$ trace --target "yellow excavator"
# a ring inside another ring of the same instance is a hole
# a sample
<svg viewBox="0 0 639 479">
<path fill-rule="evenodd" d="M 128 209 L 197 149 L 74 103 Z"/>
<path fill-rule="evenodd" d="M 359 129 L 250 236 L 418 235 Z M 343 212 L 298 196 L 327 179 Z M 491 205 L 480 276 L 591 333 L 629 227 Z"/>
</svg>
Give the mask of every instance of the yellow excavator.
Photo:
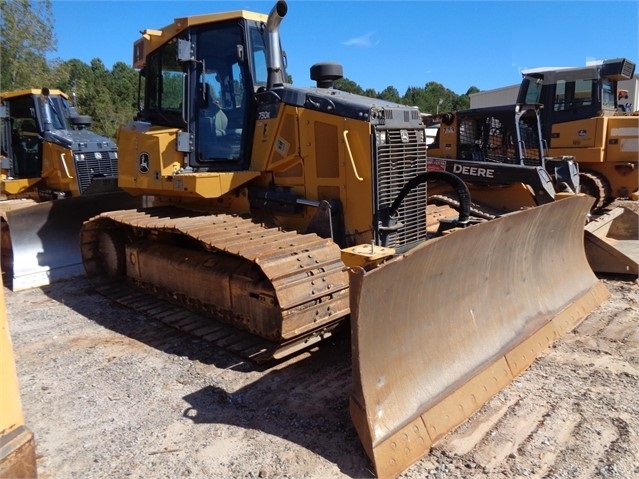
<svg viewBox="0 0 639 479">
<path fill-rule="evenodd" d="M 257 361 L 277 360 L 329 336 L 349 319 L 352 333 L 353 379 L 350 408 L 353 423 L 379 477 L 395 477 L 430 450 L 432 444 L 468 417 L 531 363 L 546 346 L 575 325 L 607 298 L 608 292 L 589 267 L 583 249 L 583 227 L 593 199 L 579 194 L 490 220 L 479 218 L 467 185 L 457 176 L 444 171 L 427 171 L 427 136 L 419 109 L 335 90 L 332 83 L 343 75 L 340 64 L 319 62 L 310 68 L 314 87 L 298 87 L 288 83 L 278 29 L 289 7 L 279 0 L 268 15 L 238 11 L 179 18 L 164 28 L 144 30 L 134 45 L 134 65 L 142 74 L 141 110 L 136 119 L 118 130 L 118 186 L 133 195 L 152 197 L 152 207 L 102 213 L 82 225 L 81 250 L 87 276 L 99 291 L 174 326 Z M 441 219 L 435 232 L 429 231 L 428 190 L 432 181 L 449 183 L 459 199 L 459 213 Z"/>
<path fill-rule="evenodd" d="M 0 477 L 7 478 L 36 479 L 37 475 L 35 439 L 32 431 L 26 426 L 21 404 L 18 378 L 16 372 L 5 304 L 3 283 L 0 274 L 0 384 L 2 384 L 2 394 L 0 394 L 0 453 Z"/>
<path fill-rule="evenodd" d="M 117 147 L 114 141 L 90 131 L 91 117 L 79 114 L 67 95 L 60 90 L 28 89 L 0 93 L 0 224 L 3 270 L 7 275 L 6 284 L 15 291 L 48 284 L 53 281 L 83 274 L 78 236 L 82 221 L 110 208 L 136 207 L 138 200 L 117 189 Z"/>
</svg>

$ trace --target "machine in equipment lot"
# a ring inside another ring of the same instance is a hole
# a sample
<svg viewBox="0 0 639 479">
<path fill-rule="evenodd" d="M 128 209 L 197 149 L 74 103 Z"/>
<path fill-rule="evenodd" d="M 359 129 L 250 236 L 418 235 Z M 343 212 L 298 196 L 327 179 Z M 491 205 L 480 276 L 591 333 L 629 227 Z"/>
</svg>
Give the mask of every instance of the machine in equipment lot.
<svg viewBox="0 0 639 479">
<path fill-rule="evenodd" d="M 111 207 L 132 207 L 138 202 L 123 192 L 117 192 L 117 146 L 113 140 L 99 135 L 87 129 L 91 122 L 90 117 L 78 114 L 67 95 L 60 91 L 43 88 L 0 93 L 0 175 L 1 198 L 0 203 L 2 243 L 2 266 L 7 275 L 7 283 L 14 291 L 47 284 L 52 281 L 83 273 L 78 237 L 82 221 Z"/>
<path fill-rule="evenodd" d="M 427 171 L 427 130 L 417 108 L 354 95 L 331 88 L 343 69 L 335 63 L 317 63 L 310 68 L 317 87 L 299 87 L 288 84 L 278 28 L 289 7 L 279 0 L 268 15 L 239 11 L 180 18 L 160 30 L 145 30 L 134 46 L 134 65 L 143 77 L 143 107 L 136 119 L 118 130 L 119 165 L 118 186 L 131 194 L 152 196 L 155 204 L 148 208 L 102 213 L 83 224 L 81 242 L 85 271 L 98 290 L 172 325 L 258 361 L 278 359 L 314 344 L 350 318 L 353 342 L 353 387 L 350 410 L 357 432 L 380 477 L 394 477 L 428 451 L 432 443 L 468 417 L 527 366 L 544 347 L 583 318 L 608 296 L 590 269 L 583 250 L 583 226 L 592 201 L 581 194 L 487 221 L 471 214 L 471 197 L 463 180 L 445 171 Z M 460 212 L 436 232 L 428 232 L 428 182 L 450 183 L 460 203 Z"/>
<path fill-rule="evenodd" d="M 633 79 L 636 63 L 624 58 L 591 63 L 583 67 L 559 68 L 539 68 L 522 71 L 523 78 L 518 95 L 517 103 L 540 103 L 544 106 L 541 112 L 543 138 L 552 156 L 571 155 L 579 162 L 582 191 L 596 198 L 595 208 L 602 208 L 618 197 L 639 200 L 639 115 L 635 112 L 628 112 L 619 107 L 618 81 Z"/>
<path fill-rule="evenodd" d="M 425 120 L 440 125 L 434 140 L 429 146 L 428 171 L 448 171 L 461 177 L 469 186 L 474 200 L 491 207 L 484 217 L 489 219 L 521 209 L 543 204 L 571 195 L 581 190 L 580 166 L 572 156 L 547 157 L 540 119 L 544 109 L 542 105 L 516 104 L 448 112 L 436 117 L 425 116 Z M 618 207 L 608 212 L 596 207 L 590 214 L 585 228 L 586 252 L 593 270 L 599 273 L 639 274 L 639 238 L 637 231 L 639 216 L 628 208 Z M 447 203 L 454 207 L 456 200 L 450 186 L 441 184 L 430 187 L 430 203 L 440 206 Z"/>
</svg>

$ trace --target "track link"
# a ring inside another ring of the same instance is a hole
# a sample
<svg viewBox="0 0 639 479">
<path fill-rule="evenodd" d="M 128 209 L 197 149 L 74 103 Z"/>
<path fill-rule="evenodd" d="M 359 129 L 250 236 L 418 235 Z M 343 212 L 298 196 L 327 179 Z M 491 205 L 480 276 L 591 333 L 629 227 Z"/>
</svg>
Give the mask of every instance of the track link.
<svg viewBox="0 0 639 479">
<path fill-rule="evenodd" d="M 106 212 L 85 223 L 81 235 L 83 259 L 89 278 L 101 293 L 172 326 L 210 341 L 244 357 L 257 361 L 281 358 L 328 336 L 349 313 L 348 276 L 337 245 L 314 234 L 301 234 L 268 227 L 249 219 L 234 215 L 199 213 L 171 207 L 141 210 Z M 123 264 L 128 281 L 123 281 Z"/>
</svg>

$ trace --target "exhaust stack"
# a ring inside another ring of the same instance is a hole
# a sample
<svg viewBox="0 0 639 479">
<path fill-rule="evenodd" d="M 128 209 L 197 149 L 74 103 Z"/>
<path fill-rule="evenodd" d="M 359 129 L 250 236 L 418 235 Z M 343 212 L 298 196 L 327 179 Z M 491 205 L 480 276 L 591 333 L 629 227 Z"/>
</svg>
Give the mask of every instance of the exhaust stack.
<svg viewBox="0 0 639 479">
<path fill-rule="evenodd" d="M 267 89 L 283 85 L 284 81 L 283 73 L 282 52 L 280 43 L 279 28 L 281 21 L 288 11 L 287 3 L 283 0 L 278 1 L 269 14 L 266 24 L 266 34 L 265 41 L 267 53 L 267 68 L 268 72 L 267 85 Z"/>
</svg>

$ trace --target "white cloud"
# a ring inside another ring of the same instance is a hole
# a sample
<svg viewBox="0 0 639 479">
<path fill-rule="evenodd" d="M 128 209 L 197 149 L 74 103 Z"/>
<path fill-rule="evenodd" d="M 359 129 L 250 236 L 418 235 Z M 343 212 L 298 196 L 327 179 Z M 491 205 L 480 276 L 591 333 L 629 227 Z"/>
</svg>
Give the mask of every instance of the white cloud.
<svg viewBox="0 0 639 479">
<path fill-rule="evenodd" d="M 373 41 L 372 37 L 377 32 L 373 31 L 365 34 L 361 36 L 352 38 L 343 42 L 342 41 L 342 45 L 348 46 L 363 47 L 370 47 L 378 44 L 380 41 Z"/>
</svg>

